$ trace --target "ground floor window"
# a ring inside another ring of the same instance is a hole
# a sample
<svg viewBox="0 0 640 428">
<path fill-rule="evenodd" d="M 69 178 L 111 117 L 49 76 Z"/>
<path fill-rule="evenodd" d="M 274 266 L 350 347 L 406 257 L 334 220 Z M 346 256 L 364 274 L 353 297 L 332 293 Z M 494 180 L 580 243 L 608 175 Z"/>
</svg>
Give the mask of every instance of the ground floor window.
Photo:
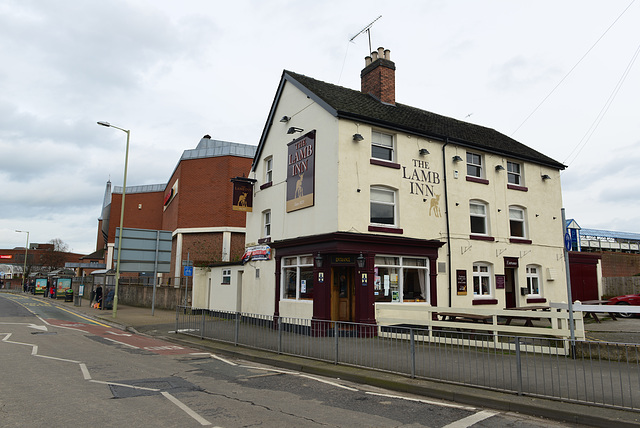
<svg viewBox="0 0 640 428">
<path fill-rule="evenodd" d="M 483 297 L 488 297 L 492 296 L 491 274 L 491 270 L 489 264 L 479 263 L 474 263 L 473 268 L 473 290 L 474 296 Z"/>
<path fill-rule="evenodd" d="M 295 300 L 308 300 L 313 299 L 313 283 L 314 279 L 313 270 L 313 259 L 312 255 L 302 255 L 304 256 L 283 257 L 281 262 L 282 266 L 281 285 L 281 298 Z"/>
<path fill-rule="evenodd" d="M 535 265 L 527 265 L 526 269 L 527 281 L 527 295 L 533 295 L 540 296 L 540 267 Z"/>
<path fill-rule="evenodd" d="M 374 296 L 376 301 L 383 302 L 429 302 L 429 279 L 428 259 L 424 258 L 389 256 L 376 256 L 375 261 Z"/>
</svg>

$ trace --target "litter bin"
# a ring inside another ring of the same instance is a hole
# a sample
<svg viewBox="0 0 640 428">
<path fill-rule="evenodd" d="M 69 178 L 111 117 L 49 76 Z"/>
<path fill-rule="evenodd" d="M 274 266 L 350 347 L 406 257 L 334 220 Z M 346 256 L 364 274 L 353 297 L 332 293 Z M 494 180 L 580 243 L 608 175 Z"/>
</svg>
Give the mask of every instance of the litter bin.
<svg viewBox="0 0 640 428">
<path fill-rule="evenodd" d="M 72 289 L 67 289 L 66 291 L 65 289 L 65 293 L 64 298 L 66 299 L 63 301 L 68 302 L 73 302 L 73 294 L 74 294 Z"/>
</svg>

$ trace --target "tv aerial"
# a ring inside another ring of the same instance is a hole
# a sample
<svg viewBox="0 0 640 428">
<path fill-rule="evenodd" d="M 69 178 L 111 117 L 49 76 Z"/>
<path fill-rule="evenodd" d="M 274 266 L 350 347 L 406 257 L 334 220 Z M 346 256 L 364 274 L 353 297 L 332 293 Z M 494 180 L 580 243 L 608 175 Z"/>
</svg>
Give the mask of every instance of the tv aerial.
<svg viewBox="0 0 640 428">
<path fill-rule="evenodd" d="M 370 35 L 370 29 L 374 23 L 382 17 L 382 15 L 380 15 L 370 23 L 361 30 L 349 40 L 349 42 L 353 42 L 353 40 L 357 38 L 357 37 L 365 32 L 366 32 L 368 36 L 369 48 L 369 52 L 372 52 L 371 38 Z"/>
</svg>

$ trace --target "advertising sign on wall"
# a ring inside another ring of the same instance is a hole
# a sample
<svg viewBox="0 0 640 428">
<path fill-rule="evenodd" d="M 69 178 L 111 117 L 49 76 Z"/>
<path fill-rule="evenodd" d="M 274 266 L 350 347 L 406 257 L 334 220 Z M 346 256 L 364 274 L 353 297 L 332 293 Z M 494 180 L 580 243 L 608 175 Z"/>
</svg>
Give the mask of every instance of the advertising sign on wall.
<svg viewBox="0 0 640 428">
<path fill-rule="evenodd" d="M 315 169 L 316 130 L 313 130 L 288 144 L 286 212 L 290 212 L 309 207 L 314 205 Z"/>
</svg>

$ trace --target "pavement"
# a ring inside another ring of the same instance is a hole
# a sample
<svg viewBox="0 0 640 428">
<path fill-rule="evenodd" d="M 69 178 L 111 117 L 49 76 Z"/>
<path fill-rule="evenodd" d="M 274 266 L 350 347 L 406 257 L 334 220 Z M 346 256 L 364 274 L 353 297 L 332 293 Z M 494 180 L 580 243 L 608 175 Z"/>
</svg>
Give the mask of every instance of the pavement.
<svg viewBox="0 0 640 428">
<path fill-rule="evenodd" d="M 115 319 L 112 311 L 91 308 L 86 300 L 82 300 L 81 306 L 75 306 L 74 302 L 50 301 L 84 316 L 120 329 L 148 335 L 208 352 L 308 373 L 347 380 L 411 394 L 450 401 L 478 407 L 514 412 L 566 422 L 568 426 L 629 427 L 640 427 L 640 412 L 627 411 L 510 394 L 464 386 L 410 378 L 405 376 L 353 367 L 339 365 L 252 349 L 175 333 L 177 311 L 160 309 L 143 308 L 118 304 Z M 601 323 L 586 322 L 587 338 L 591 340 L 614 341 L 629 343 L 640 343 L 640 319 L 635 318 L 612 320 L 604 317 Z"/>
</svg>

